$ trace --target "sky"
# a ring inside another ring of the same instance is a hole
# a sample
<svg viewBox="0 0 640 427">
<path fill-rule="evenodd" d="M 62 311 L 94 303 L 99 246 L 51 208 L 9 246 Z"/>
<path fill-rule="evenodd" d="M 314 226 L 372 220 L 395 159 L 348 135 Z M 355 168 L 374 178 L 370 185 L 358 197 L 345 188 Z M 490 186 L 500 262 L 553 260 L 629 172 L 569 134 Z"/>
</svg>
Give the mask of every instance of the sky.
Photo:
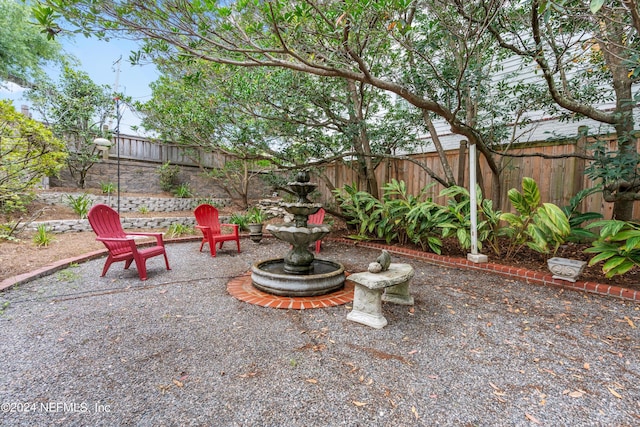
<svg viewBox="0 0 640 427">
<path fill-rule="evenodd" d="M 92 38 L 86 38 L 81 34 L 72 39 L 64 38 L 59 39 L 65 53 L 75 56 L 81 63 L 76 67 L 88 74 L 95 84 L 108 85 L 113 89 L 115 88 L 117 73 L 116 61 L 121 57 L 118 81 L 118 91 L 132 97 L 134 101 L 145 101 L 150 99 L 152 93 L 149 84 L 159 78 L 159 73 L 152 64 L 132 66 L 128 60 L 131 50 L 137 50 L 136 42 L 126 40 L 119 40 L 113 39 L 107 42 Z M 140 124 L 140 118 L 127 107 L 123 105 L 120 126 L 120 133 L 134 135 L 144 135 L 143 130 L 135 131 L 130 128 Z M 0 99 L 12 99 L 15 109 L 20 110 L 22 104 L 29 105 L 24 96 L 24 89 L 10 83 L 8 88 L 0 88 Z M 56 68 L 46 68 L 49 77 L 56 81 L 60 71 Z M 38 118 L 34 113 L 34 118 Z"/>
</svg>

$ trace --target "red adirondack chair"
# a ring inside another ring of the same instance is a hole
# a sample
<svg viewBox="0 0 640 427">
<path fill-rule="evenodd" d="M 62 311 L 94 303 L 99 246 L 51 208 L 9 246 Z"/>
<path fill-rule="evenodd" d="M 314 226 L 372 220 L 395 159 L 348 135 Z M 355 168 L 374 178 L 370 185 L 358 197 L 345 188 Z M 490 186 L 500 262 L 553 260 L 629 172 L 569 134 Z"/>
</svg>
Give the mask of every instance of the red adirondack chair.
<svg viewBox="0 0 640 427">
<path fill-rule="evenodd" d="M 201 230 L 203 234 L 203 238 L 201 243 L 200 250 L 201 252 L 205 242 L 209 244 L 211 256 L 216 257 L 216 244 L 219 243 L 220 249 L 225 241 L 236 241 L 238 253 L 240 253 L 240 247 L 239 224 L 221 224 L 219 220 L 219 213 L 216 207 L 209 204 L 201 204 L 195 208 L 194 213 L 197 223 L 196 228 Z M 221 226 L 232 227 L 232 234 L 222 234 Z"/>
<path fill-rule="evenodd" d="M 308 224 L 322 224 L 324 220 L 325 212 L 324 208 L 320 208 L 315 214 L 311 215 L 309 215 L 308 220 Z M 315 251 L 316 253 L 320 253 L 321 247 L 321 240 L 319 240 L 315 242 Z"/>
<path fill-rule="evenodd" d="M 88 214 L 88 220 L 93 230 L 97 236 L 96 240 L 101 241 L 108 250 L 109 254 L 104 266 L 101 277 L 105 276 L 112 263 L 123 261 L 125 262 L 125 269 L 128 269 L 134 260 L 141 280 L 147 280 L 146 260 L 152 257 L 163 255 L 167 270 L 170 270 L 169 264 L 164 245 L 163 237 L 162 233 L 152 232 L 129 232 L 125 233 L 122 227 L 119 214 L 109 206 L 102 204 L 97 204 L 91 208 Z M 144 236 L 155 237 L 156 242 L 154 246 L 142 248 L 138 248 L 133 236 Z"/>
</svg>

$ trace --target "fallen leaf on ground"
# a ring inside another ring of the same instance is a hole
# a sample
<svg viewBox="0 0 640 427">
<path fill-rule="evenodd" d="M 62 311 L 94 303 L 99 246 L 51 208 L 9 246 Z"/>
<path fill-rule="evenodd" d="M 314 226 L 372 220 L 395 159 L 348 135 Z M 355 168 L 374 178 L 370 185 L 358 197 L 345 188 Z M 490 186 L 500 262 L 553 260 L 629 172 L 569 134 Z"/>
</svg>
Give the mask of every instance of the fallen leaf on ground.
<svg viewBox="0 0 640 427">
<path fill-rule="evenodd" d="M 534 416 L 527 413 L 525 413 L 525 417 L 531 421 L 532 422 L 536 424 L 541 424 L 541 422 L 536 418 Z"/>
<path fill-rule="evenodd" d="M 313 384 L 317 384 L 319 382 L 315 379 L 311 378 L 312 379 L 307 379 L 306 381 Z"/>
<path fill-rule="evenodd" d="M 180 381 L 174 379 L 173 382 L 177 387 L 181 387 L 180 388 L 184 386 L 184 383 Z"/>
<path fill-rule="evenodd" d="M 633 321 L 627 316 L 624 317 L 626 318 L 624 318 L 630 326 L 630 327 L 635 329 L 636 327 Z"/>
<path fill-rule="evenodd" d="M 363 402 L 356 401 L 352 401 L 352 403 L 356 406 L 361 407 L 367 405 L 367 403 Z"/>
<path fill-rule="evenodd" d="M 610 387 L 607 387 L 610 392 L 616 397 L 622 399 L 622 395 L 620 395 L 617 391 Z"/>
<path fill-rule="evenodd" d="M 418 418 L 419 420 L 419 416 L 415 407 L 416 406 L 412 406 L 412 412 L 417 420 Z"/>
</svg>

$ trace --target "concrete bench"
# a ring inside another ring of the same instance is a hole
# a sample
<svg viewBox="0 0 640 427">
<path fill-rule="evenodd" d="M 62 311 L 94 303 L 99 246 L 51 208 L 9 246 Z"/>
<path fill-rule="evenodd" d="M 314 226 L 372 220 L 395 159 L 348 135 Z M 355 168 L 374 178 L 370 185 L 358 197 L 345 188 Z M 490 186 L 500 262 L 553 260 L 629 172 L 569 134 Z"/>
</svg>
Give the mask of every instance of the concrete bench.
<svg viewBox="0 0 640 427">
<path fill-rule="evenodd" d="M 353 309 L 347 316 L 348 320 L 355 321 L 374 328 L 380 329 L 387 325 L 387 320 L 382 313 L 382 301 L 405 305 L 414 305 L 414 299 L 409 293 L 409 281 L 414 275 L 414 268 L 407 264 L 391 263 L 388 270 L 377 273 L 363 272 L 351 274 L 347 279 L 355 283 Z"/>
</svg>

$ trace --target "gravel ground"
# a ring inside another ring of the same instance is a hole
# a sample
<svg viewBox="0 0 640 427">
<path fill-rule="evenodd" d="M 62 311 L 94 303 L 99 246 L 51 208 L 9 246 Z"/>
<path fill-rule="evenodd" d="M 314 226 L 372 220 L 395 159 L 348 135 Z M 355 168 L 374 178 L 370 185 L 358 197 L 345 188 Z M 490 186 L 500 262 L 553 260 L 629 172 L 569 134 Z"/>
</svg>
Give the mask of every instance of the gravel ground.
<svg viewBox="0 0 640 427">
<path fill-rule="evenodd" d="M 616 299 L 532 285 L 483 273 L 445 268 L 393 255 L 392 261 L 410 263 L 416 271 L 411 290 L 416 306 L 410 307 L 383 303 L 383 311 L 390 324 L 380 331 L 345 319 L 351 306 L 296 311 L 263 308 L 238 301 L 225 292 L 229 279 L 247 272 L 254 261 L 282 256 L 288 245 L 267 238 L 258 245 L 243 239 L 241 255 L 227 246 L 214 258 L 198 252 L 199 242 L 169 244 L 168 250 L 172 271 L 165 271 L 161 257 L 148 260 L 149 280 L 140 282 L 134 267 L 128 272 L 116 263 L 104 278 L 99 277 L 105 259 L 91 261 L 0 293 L 3 379 L 0 383 L 0 426 L 401 426 L 416 425 L 491 426 L 639 426 L 640 422 L 640 305 Z M 379 252 L 331 242 L 324 244 L 321 258 L 342 262 L 349 272 L 363 271 Z"/>
</svg>

